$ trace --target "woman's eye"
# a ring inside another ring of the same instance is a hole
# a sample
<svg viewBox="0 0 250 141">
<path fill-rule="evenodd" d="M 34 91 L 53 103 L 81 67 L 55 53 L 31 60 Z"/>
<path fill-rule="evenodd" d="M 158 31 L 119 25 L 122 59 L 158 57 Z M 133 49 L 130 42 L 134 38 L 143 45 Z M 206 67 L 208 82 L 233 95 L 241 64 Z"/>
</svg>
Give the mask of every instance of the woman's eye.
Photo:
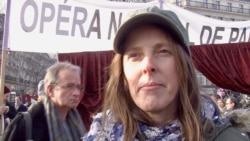
<svg viewBox="0 0 250 141">
<path fill-rule="evenodd" d="M 139 54 L 137 53 L 130 53 L 129 56 L 129 58 L 134 58 L 139 57 Z"/>
<path fill-rule="evenodd" d="M 165 49 L 162 49 L 158 52 L 161 53 L 169 53 L 169 50 Z"/>
</svg>

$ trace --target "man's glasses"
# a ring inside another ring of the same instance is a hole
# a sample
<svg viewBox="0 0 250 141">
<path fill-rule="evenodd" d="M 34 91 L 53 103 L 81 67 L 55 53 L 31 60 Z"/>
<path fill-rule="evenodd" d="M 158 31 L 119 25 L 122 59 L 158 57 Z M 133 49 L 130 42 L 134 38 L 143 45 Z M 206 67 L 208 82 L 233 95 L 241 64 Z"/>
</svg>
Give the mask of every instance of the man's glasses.
<svg viewBox="0 0 250 141">
<path fill-rule="evenodd" d="M 63 89 L 68 90 L 66 91 L 71 91 L 75 90 L 75 88 L 80 91 L 81 91 L 85 88 L 83 86 L 74 84 L 75 83 L 67 83 L 63 85 L 59 85 L 57 83 L 53 84 L 53 85 L 61 87 Z"/>
</svg>

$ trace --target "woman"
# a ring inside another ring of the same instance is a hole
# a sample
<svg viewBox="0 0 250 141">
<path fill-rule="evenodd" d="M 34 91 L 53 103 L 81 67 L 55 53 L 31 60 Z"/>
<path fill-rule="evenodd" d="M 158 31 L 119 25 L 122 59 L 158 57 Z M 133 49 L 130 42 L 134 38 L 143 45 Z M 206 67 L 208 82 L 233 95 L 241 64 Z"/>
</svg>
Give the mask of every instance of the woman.
<svg viewBox="0 0 250 141">
<path fill-rule="evenodd" d="M 174 12 L 161 10 L 156 7 L 145 9 L 136 13 L 119 28 L 114 41 L 114 49 L 116 53 L 110 67 L 110 78 L 106 86 L 105 96 L 103 106 L 103 112 L 96 115 L 92 124 L 89 132 L 84 139 L 86 141 L 100 140 L 125 141 L 138 140 L 142 141 L 146 140 L 151 141 L 155 140 L 176 141 L 200 141 L 204 140 L 202 130 L 202 121 L 205 116 L 201 110 L 200 96 L 195 71 L 190 54 L 188 36 L 184 28 Z"/>
</svg>

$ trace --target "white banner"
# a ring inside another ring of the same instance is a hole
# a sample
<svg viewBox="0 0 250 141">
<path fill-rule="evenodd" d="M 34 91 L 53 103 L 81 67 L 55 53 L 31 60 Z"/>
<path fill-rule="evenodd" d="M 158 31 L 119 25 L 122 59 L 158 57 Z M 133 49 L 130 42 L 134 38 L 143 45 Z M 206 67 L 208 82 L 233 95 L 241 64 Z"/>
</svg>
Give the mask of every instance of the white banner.
<svg viewBox="0 0 250 141">
<path fill-rule="evenodd" d="M 116 2 L 101 0 L 94 0 L 93 2 L 89 0 L 57 0 L 53 1 L 49 0 L 8 0 L 4 37 L 4 49 L 10 48 L 8 49 L 15 51 L 40 52 L 51 53 L 65 53 L 91 51 L 99 51 L 112 50 L 113 38 L 121 22 L 123 15 L 130 11 L 155 5 L 160 7 L 160 4 L 158 0 L 148 3 L 136 3 Z M 200 44 L 223 43 L 249 41 L 250 21 L 242 22 L 225 22 L 205 17 L 188 11 L 173 5 L 165 3 L 162 8 L 172 10 L 177 14 L 188 31 L 190 40 L 191 43 L 196 45 Z"/>
<path fill-rule="evenodd" d="M 190 43 L 195 45 L 206 44 L 210 44 L 229 43 L 246 42 L 250 42 L 250 21 L 223 21 L 212 18 L 206 17 L 192 12 L 171 4 L 165 4 L 163 9 L 171 10 L 175 12 L 188 32 L 190 41 Z"/>
</svg>

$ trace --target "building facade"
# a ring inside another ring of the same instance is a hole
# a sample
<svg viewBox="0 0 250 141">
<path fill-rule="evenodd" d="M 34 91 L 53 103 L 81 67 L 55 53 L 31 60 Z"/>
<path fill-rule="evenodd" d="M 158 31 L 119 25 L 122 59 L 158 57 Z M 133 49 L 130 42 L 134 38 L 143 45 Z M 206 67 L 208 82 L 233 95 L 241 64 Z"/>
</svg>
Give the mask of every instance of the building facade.
<svg viewBox="0 0 250 141">
<path fill-rule="evenodd" d="M 250 0 L 167 0 L 167 2 L 171 3 L 183 8 L 202 15 L 213 18 L 226 21 L 243 21 L 250 20 Z"/>
<path fill-rule="evenodd" d="M 37 90 L 38 82 L 43 79 L 47 68 L 51 65 L 56 62 L 55 56 L 50 56 L 49 54 L 45 53 L 20 52 L 14 51 L 9 51 L 6 56 L 5 77 L 5 85 L 6 85 L 10 88 L 12 92 L 16 93 L 17 95 L 21 95 L 28 94 L 33 95 L 37 94 Z"/>
</svg>

